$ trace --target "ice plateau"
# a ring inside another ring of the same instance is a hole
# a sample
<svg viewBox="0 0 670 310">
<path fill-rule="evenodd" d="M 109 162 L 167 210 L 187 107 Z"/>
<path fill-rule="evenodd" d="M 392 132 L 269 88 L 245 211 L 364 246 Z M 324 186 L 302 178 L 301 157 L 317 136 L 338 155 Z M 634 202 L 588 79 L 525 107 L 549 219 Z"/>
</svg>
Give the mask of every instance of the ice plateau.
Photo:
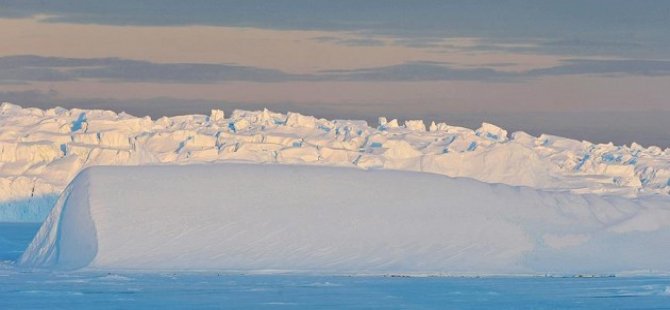
<svg viewBox="0 0 670 310">
<path fill-rule="evenodd" d="M 220 164 L 119 167 L 98 166 L 83 170 L 66 189 L 19 262 L 23 267 L 98 270 L 218 270 L 236 272 L 295 272 L 341 274 L 435 274 L 446 275 L 469 274 L 609 274 L 629 272 L 670 272 L 669 248 L 666 243 L 670 235 L 670 205 L 666 196 L 652 195 L 629 198 L 612 195 L 576 194 L 569 191 L 548 191 L 417 172 L 335 167 L 311 167 L 303 165 L 241 164 Z"/>
<path fill-rule="evenodd" d="M 238 161 L 250 162 L 354 167 L 364 169 L 385 169 L 427 172 L 454 177 L 466 177 L 485 182 L 529 187 L 550 191 L 563 191 L 632 198 L 649 196 L 670 197 L 670 150 L 653 146 L 597 144 L 544 134 L 537 137 L 521 132 L 511 133 L 487 122 L 475 130 L 440 123 L 427 126 L 421 121 L 400 122 L 380 117 L 379 127 L 371 127 L 364 121 L 318 119 L 296 113 L 281 114 L 268 111 L 235 111 L 228 117 L 222 110 L 213 110 L 211 115 L 186 115 L 153 119 L 109 111 L 54 108 L 45 110 L 4 103 L 0 106 L 0 221 L 40 221 L 44 219 L 60 194 L 78 172 L 89 166 L 212 163 Z"/>
</svg>

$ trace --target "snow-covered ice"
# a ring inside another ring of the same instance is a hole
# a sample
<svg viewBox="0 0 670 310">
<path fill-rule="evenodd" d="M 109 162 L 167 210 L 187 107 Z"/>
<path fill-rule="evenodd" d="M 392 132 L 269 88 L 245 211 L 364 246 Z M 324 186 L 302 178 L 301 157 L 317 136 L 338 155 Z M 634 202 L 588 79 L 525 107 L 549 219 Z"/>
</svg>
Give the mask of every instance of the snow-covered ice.
<svg viewBox="0 0 670 310">
<path fill-rule="evenodd" d="M 428 172 L 454 177 L 465 177 L 489 183 L 499 183 L 555 191 L 564 191 L 630 198 L 652 196 L 668 197 L 670 190 L 670 150 L 653 146 L 598 144 L 548 135 L 532 136 L 522 132 L 509 133 L 495 125 L 484 123 L 479 129 L 473 130 L 440 123 L 428 126 L 419 120 L 401 122 L 380 117 L 379 127 L 371 127 L 362 121 L 320 119 L 295 113 L 281 114 L 268 111 L 234 111 L 229 116 L 221 110 L 213 110 L 211 115 L 187 115 L 161 118 L 156 120 L 108 111 L 53 108 L 44 110 L 3 103 L 0 107 L 0 221 L 42 221 L 58 196 L 79 171 L 89 166 L 109 165 L 180 164 L 238 161 L 248 162 L 342 166 L 366 169 L 389 169 Z M 569 241 L 548 238 L 559 244 L 575 242 L 580 238 L 576 237 Z"/>
<path fill-rule="evenodd" d="M 404 122 L 381 117 L 377 128 L 362 121 L 320 119 L 295 113 L 282 114 L 269 111 L 212 111 L 211 115 L 186 115 L 153 120 L 110 111 L 24 108 L 4 102 L 0 109 L 0 221 L 41 221 L 56 206 L 20 262 L 27 267 L 85 268 L 273 270 L 342 273 L 473 273 L 477 274 L 669 272 L 667 241 L 670 234 L 670 150 L 651 147 L 596 144 L 543 134 L 537 137 L 521 132 L 510 133 L 488 122 L 476 130 L 415 120 Z"/>
<path fill-rule="evenodd" d="M 547 191 L 418 172 L 296 165 L 209 164 L 203 165 L 116 167 L 92 167 L 81 172 L 65 191 L 19 263 L 24 267 L 107 270 L 216 270 L 254 272 L 296 272 L 338 274 L 556 274 L 648 272 L 670 272 L 670 248 L 665 244 L 670 236 L 670 204 L 667 196 L 654 195 L 629 198 L 616 196 Z"/>
</svg>

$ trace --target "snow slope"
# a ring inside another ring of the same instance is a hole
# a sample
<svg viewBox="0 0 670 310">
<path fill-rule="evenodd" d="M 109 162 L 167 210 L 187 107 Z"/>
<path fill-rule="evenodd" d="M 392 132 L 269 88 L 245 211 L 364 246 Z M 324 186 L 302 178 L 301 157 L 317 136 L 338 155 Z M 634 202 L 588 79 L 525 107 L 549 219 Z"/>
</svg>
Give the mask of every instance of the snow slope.
<svg viewBox="0 0 670 310">
<path fill-rule="evenodd" d="M 82 171 L 65 191 L 20 261 L 22 266 L 73 269 L 82 268 L 112 270 L 164 270 L 289 271 L 329 273 L 515 274 L 538 273 L 617 273 L 627 271 L 670 272 L 670 248 L 665 244 L 670 236 L 670 200 L 666 195 L 631 198 L 542 191 L 529 188 L 487 184 L 475 180 L 414 172 L 292 165 L 212 164 L 180 166 L 94 167 Z"/>
<path fill-rule="evenodd" d="M 375 128 L 362 121 L 328 120 L 293 113 L 281 114 L 268 111 L 235 111 L 227 118 L 223 111 L 213 110 L 211 115 L 185 115 L 154 120 L 108 111 L 53 108 L 44 110 L 3 103 L 0 107 L 0 221 L 41 221 L 62 191 L 75 175 L 85 167 L 101 165 L 179 164 L 236 161 L 357 167 L 430 172 L 455 177 L 467 177 L 485 182 L 527 186 L 541 189 L 633 197 L 652 195 L 668 196 L 670 191 L 670 149 L 663 150 L 657 147 L 619 146 L 578 141 L 549 135 L 534 137 L 522 132 L 508 134 L 504 129 L 485 123 L 477 130 L 451 126 L 443 123 L 426 125 L 421 121 L 408 121 L 402 124 L 395 120 L 380 119 L 379 126 Z"/>
</svg>

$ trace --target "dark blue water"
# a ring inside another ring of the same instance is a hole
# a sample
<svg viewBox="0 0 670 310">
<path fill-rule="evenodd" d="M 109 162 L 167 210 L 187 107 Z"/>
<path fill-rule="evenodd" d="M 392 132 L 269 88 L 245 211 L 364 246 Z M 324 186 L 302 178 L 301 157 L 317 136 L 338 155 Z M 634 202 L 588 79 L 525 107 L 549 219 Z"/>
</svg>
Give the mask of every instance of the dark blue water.
<svg viewBox="0 0 670 310">
<path fill-rule="evenodd" d="M 46 308 L 51 309 L 88 309 L 169 308 L 302 309 L 380 308 L 393 309 L 651 309 L 670 309 L 670 278 L 657 277 L 631 278 L 566 278 L 522 277 L 498 278 L 494 277 L 464 278 L 427 277 L 423 278 L 389 277 L 299 276 L 275 275 L 221 275 L 214 273 L 169 273 L 165 274 L 88 272 L 82 273 L 33 272 L 16 268 L 11 261 L 16 259 L 27 245 L 39 226 L 32 224 L 0 224 L 0 260 L 7 261 L 0 265 L 0 309 Z"/>
<path fill-rule="evenodd" d="M 40 224 L 30 223 L 6 223 L 0 222 L 0 262 L 5 261 L 12 261 L 17 259 L 26 248 L 39 228 Z"/>
</svg>

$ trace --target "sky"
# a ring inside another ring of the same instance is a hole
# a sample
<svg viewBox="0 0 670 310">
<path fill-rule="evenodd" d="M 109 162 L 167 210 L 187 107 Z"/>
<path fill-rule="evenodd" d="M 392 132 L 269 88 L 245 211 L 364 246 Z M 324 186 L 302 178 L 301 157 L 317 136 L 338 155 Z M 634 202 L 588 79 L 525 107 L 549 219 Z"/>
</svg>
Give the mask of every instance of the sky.
<svg viewBox="0 0 670 310">
<path fill-rule="evenodd" d="M 549 133 L 598 142 L 624 144 L 637 143 L 670 147 L 670 9 L 670 1 L 584 0 L 411 1 L 375 0 L 171 1 L 126 0 L 106 1 L 0 1 L 0 100 L 25 106 L 101 108 L 154 117 L 187 113 L 206 113 L 212 108 L 270 109 L 280 112 L 292 111 L 329 118 L 367 119 L 372 125 L 378 116 L 443 122 L 475 128 L 483 121 L 534 134 Z"/>
</svg>

